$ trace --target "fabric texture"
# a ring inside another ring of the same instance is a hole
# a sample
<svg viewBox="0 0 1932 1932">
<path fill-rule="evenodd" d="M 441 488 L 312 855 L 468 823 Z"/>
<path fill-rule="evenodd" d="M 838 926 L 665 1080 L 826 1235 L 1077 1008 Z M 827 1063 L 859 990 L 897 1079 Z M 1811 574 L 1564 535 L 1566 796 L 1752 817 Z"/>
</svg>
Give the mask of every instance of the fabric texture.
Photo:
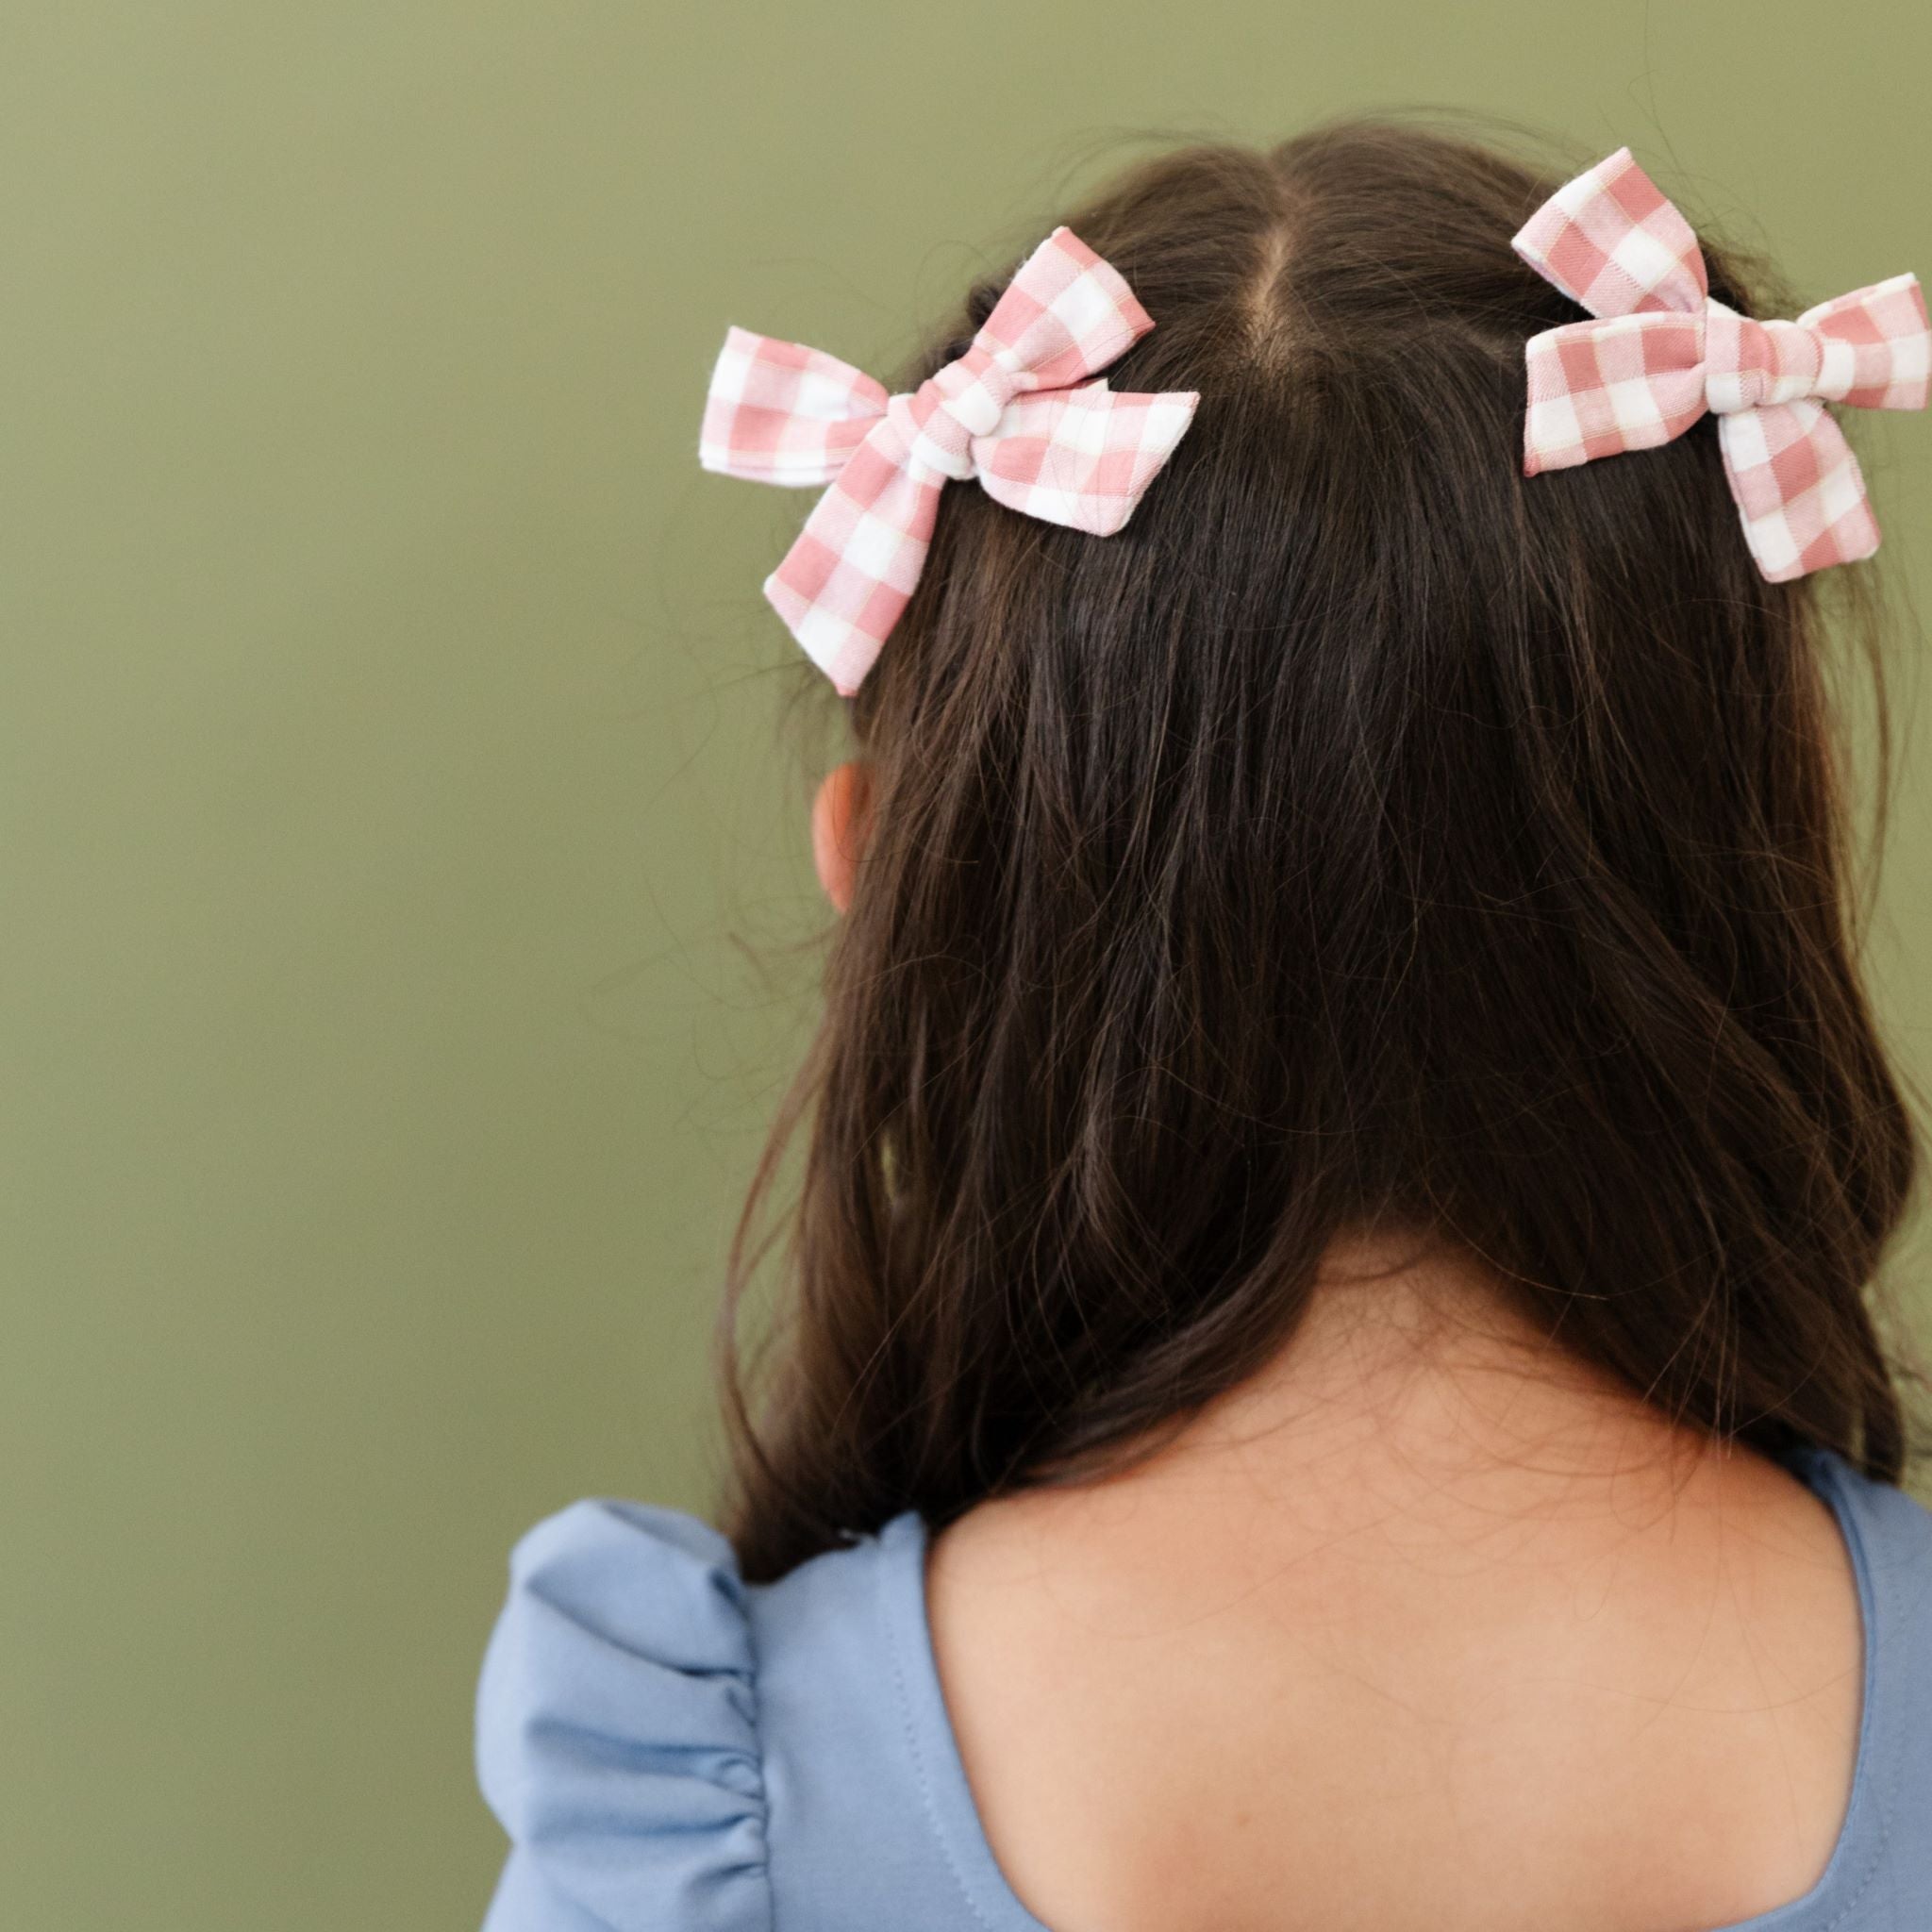
<svg viewBox="0 0 1932 1932">
<path fill-rule="evenodd" d="M 508 1598 L 490 1640 L 477 1691 L 476 1764 L 483 1792 L 511 1840 L 483 1932 L 1046 1932 L 1007 1883 L 981 1828 L 940 1687 L 924 1605 L 925 1524 L 911 1510 L 766 1585 L 744 1585 L 723 1535 L 675 1509 L 629 1502 L 586 1501 L 535 1526 L 513 1550 Z M 1932 1514 L 1901 1491 L 1868 1480 L 1832 1452 L 1804 1449 L 1789 1464 L 1834 1511 L 1856 1572 L 1865 1639 L 1863 1714 L 1851 1805 L 1824 1874 L 1806 1896 L 1724 1932 L 1924 1932 L 1932 1924 Z"/>
<path fill-rule="evenodd" d="M 1527 341 L 1524 471 L 1528 475 L 1665 443 L 1710 412 L 1717 414 L 1724 460 L 1750 550 L 1767 580 L 1779 581 L 1873 554 L 1880 541 L 1859 466 L 1824 403 L 1885 409 L 1924 408 L 1932 374 L 1932 335 L 1918 278 L 1908 272 L 1822 303 L 1790 321 L 1756 322 L 1709 296 L 1703 253 L 1686 219 L 1647 176 L 1625 146 L 1557 191 L 1511 241 L 1518 256 L 1597 319 L 1561 325 Z"/>
<path fill-rule="evenodd" d="M 821 351 L 731 327 L 712 373 L 701 430 L 699 461 L 706 470 L 785 486 L 829 486 L 763 591 L 806 652 L 847 696 L 856 691 L 915 588 L 925 560 L 943 483 L 975 477 L 990 496 L 1021 513 L 1103 537 L 1119 531 L 1192 420 L 1196 392 L 1119 393 L 1093 378 L 1154 325 L 1121 276 L 1066 228 L 1058 227 L 1026 259 L 963 355 L 908 394 L 891 395 L 873 377 Z"/>
</svg>

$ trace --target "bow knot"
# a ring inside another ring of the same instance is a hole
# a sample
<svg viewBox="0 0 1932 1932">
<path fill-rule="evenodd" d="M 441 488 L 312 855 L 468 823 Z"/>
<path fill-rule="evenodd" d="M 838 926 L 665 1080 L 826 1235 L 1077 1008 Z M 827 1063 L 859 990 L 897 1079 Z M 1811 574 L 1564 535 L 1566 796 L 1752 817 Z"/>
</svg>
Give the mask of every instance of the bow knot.
<svg viewBox="0 0 1932 1932">
<path fill-rule="evenodd" d="M 1824 403 L 1904 410 L 1925 407 L 1932 370 L 1932 335 L 1917 277 L 1907 273 L 1820 304 L 1791 321 L 1755 322 L 1710 296 L 1703 254 L 1688 223 L 1623 148 L 1557 191 L 1512 240 L 1517 255 L 1595 318 L 1543 330 L 1525 344 L 1524 475 L 1664 443 L 1711 412 L 1748 545 L 1764 577 L 1774 582 L 1873 554 L 1879 537 L 1856 458 Z"/>
<path fill-rule="evenodd" d="M 1827 381 L 1827 348 L 1834 346 L 1846 353 L 1839 359 L 1848 364 L 1852 359 L 1848 343 L 1829 344 L 1824 337 L 1799 322 L 1777 320 L 1759 322 L 1738 313 L 1714 298 L 1706 299 L 1704 384 L 1706 405 L 1712 413 L 1727 414 L 1749 408 L 1789 403 L 1805 397 L 1834 398 L 1850 387 L 1850 380 Z M 1848 379 L 1849 369 L 1836 373 Z"/>
<path fill-rule="evenodd" d="M 1061 226 L 1029 256 L 963 354 L 907 394 L 890 395 L 875 380 L 824 352 L 731 328 L 712 373 L 699 447 L 703 468 L 757 481 L 829 486 L 765 587 L 765 595 L 808 654 L 846 696 L 855 691 L 916 586 L 929 546 L 942 483 L 974 477 L 997 502 L 1026 514 L 1101 536 L 1117 533 L 1188 427 L 1199 397 L 1194 392 L 1117 393 L 1093 377 L 1154 325 L 1117 272 Z"/>
<path fill-rule="evenodd" d="M 916 391 L 889 398 L 884 414 L 904 444 L 906 462 L 953 480 L 966 480 L 976 474 L 974 441 L 994 435 L 1006 408 L 1020 387 L 1017 375 L 974 350 L 922 383 Z M 985 365 L 976 370 L 969 366 L 977 358 Z"/>
</svg>

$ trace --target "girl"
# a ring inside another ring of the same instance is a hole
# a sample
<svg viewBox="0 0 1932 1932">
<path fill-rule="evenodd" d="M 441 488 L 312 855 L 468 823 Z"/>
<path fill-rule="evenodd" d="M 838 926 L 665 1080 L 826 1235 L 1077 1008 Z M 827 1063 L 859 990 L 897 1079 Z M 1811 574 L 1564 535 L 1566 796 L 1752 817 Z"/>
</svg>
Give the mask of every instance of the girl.
<svg viewBox="0 0 1932 1932">
<path fill-rule="evenodd" d="M 1855 970 L 1843 772 L 1827 694 L 1826 623 L 1871 641 L 1873 513 L 1827 403 L 1911 408 L 1925 400 L 1925 310 L 1909 275 L 1763 327 L 1790 309 L 1664 200 L 1625 150 L 1562 186 L 1492 152 L 1403 125 L 1342 124 L 1265 151 L 1197 147 L 1136 169 L 986 288 L 896 396 L 826 355 L 732 331 L 712 383 L 704 460 L 740 475 L 828 487 L 767 592 L 848 705 L 858 755 L 824 778 L 811 822 L 819 875 L 840 913 L 821 1027 L 761 1168 L 732 1259 L 728 1316 L 760 1251 L 750 1231 L 795 1131 L 807 1137 L 768 1375 L 726 1374 L 736 1455 L 722 1526 L 642 1504 L 581 1502 L 524 1538 L 479 1689 L 479 1774 L 511 1841 L 489 1932 L 1922 1932 L 1932 1924 L 1932 1516 L 1903 1491 L 1913 1436 L 1868 1293 L 1916 1179 L 1916 1136 Z"/>
</svg>

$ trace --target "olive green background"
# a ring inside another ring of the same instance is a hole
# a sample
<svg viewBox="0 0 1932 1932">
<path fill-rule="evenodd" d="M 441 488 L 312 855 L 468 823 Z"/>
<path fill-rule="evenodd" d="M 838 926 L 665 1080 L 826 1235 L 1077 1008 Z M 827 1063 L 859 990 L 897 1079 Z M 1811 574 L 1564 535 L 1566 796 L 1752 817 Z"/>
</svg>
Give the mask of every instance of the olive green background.
<svg viewBox="0 0 1932 1932">
<path fill-rule="evenodd" d="M 966 279 L 1038 240 L 1075 189 L 1164 138 L 1280 135 L 1337 109 L 1436 103 L 1503 113 L 1557 134 L 1581 164 L 1627 141 L 1671 191 L 1782 261 L 1808 301 L 1932 259 L 1927 11 L 1914 0 L 1869 6 L 1440 4 L 802 8 L 267 0 L 0 7 L 0 1917 L 18 1926 L 201 1932 L 474 1925 L 503 1852 L 469 1762 L 474 1678 L 515 1534 L 578 1493 L 621 1491 L 702 1508 L 718 1455 L 706 1376 L 709 1316 L 730 1221 L 808 1012 L 821 913 L 805 858 L 804 815 L 818 686 L 758 592 L 810 498 L 700 475 L 694 459 L 700 393 L 727 321 L 814 341 L 884 374 Z M 1917 1077 L 1932 1021 L 1932 746 L 1912 711 L 1874 967 L 1889 1025 Z M 1932 559 L 1932 420 L 1860 426 L 1895 575 L 1923 601 Z M 1909 701 L 1919 647 L 1894 664 Z"/>
</svg>

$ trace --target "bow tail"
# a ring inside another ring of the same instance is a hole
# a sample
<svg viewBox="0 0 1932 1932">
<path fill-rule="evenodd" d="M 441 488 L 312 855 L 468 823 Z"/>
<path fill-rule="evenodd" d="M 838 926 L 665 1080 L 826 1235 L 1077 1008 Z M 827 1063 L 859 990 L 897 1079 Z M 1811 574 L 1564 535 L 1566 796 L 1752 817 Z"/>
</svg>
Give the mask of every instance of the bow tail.
<svg viewBox="0 0 1932 1932">
<path fill-rule="evenodd" d="M 1153 476 L 1160 470 L 1190 425 L 1199 398 L 1196 392 L 1110 392 L 1104 379 L 1078 389 L 1024 393 L 1009 404 L 994 432 L 974 441 L 973 456 L 982 488 L 997 501 L 1027 515 L 1094 535 L 1112 535 L 1124 525 Z"/>
<path fill-rule="evenodd" d="M 1787 581 L 1825 566 L 1867 558 L 1878 548 L 1879 535 L 1858 463 L 1837 423 L 1820 402 L 1803 398 L 1720 415 L 1719 422 L 1723 457 L 1749 547 L 1768 581 Z"/>
<path fill-rule="evenodd" d="M 1686 219 L 1637 163 L 1626 145 L 1564 185 L 1542 205 L 1512 240 L 1511 247 L 1527 265 L 1598 319 L 1658 310 L 1696 314 L 1707 294 L 1707 274 L 1699 244 Z"/>
<path fill-rule="evenodd" d="M 882 417 L 857 446 L 817 503 L 794 542 L 764 584 L 764 594 L 799 643 L 844 697 L 855 693 L 917 583 L 930 544 L 942 476 L 908 466 L 898 430 Z"/>
</svg>

